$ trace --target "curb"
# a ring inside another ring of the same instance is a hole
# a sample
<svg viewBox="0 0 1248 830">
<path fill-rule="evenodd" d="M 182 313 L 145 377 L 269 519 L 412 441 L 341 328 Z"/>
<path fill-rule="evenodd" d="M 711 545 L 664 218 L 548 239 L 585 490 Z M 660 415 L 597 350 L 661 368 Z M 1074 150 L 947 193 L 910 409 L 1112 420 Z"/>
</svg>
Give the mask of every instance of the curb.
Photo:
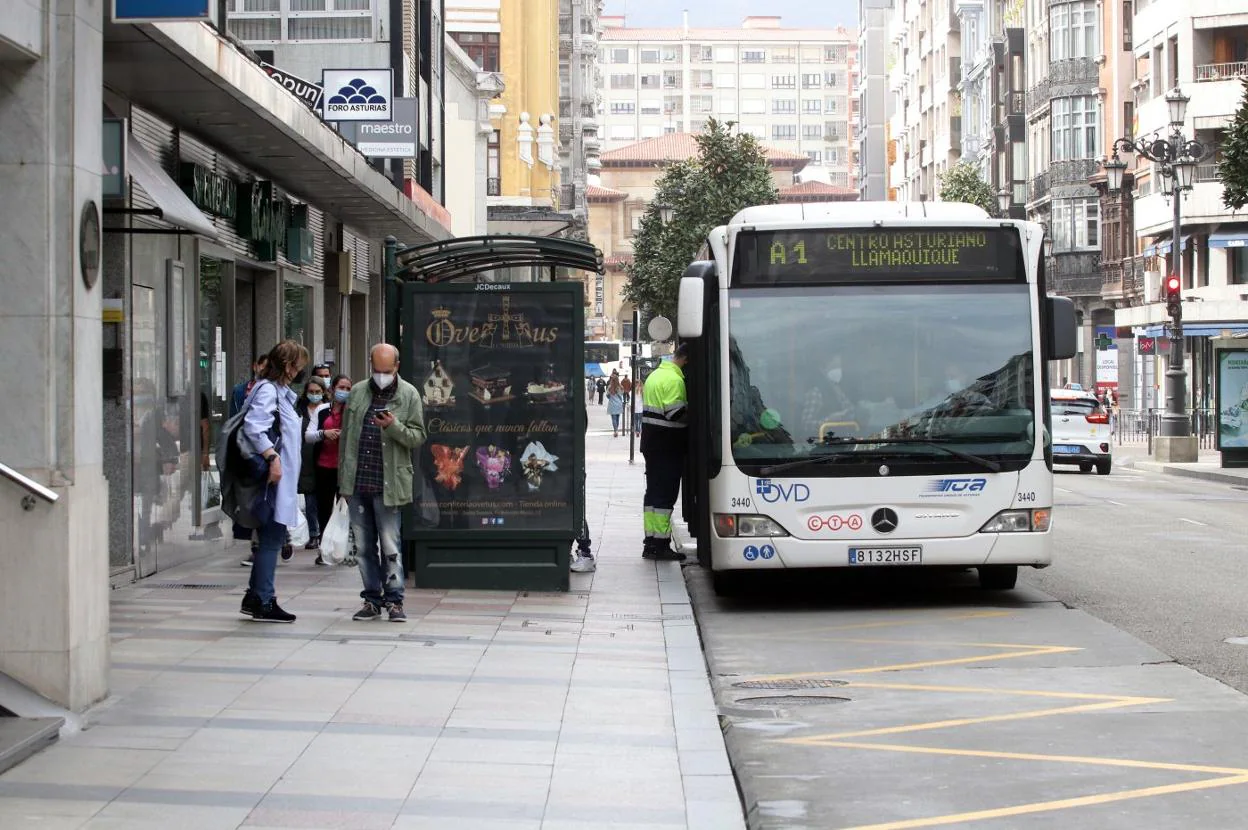
<svg viewBox="0 0 1248 830">
<path fill-rule="evenodd" d="M 1248 475 L 1239 475 L 1219 470 L 1212 470 L 1192 469 L 1163 463 L 1133 459 L 1125 459 L 1119 464 L 1120 468 L 1132 469 L 1144 472 L 1157 473 L 1222 484 L 1248 486 Z"/>
</svg>

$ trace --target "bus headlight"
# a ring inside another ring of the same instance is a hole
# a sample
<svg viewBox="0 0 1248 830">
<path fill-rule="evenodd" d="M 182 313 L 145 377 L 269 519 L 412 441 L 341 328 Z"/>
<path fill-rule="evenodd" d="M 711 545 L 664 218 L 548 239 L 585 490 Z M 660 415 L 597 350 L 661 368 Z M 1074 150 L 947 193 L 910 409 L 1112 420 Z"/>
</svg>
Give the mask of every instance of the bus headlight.
<svg viewBox="0 0 1248 830">
<path fill-rule="evenodd" d="M 980 533 L 1033 532 L 1045 532 L 1049 530 L 1051 519 L 1051 511 L 1048 507 L 1034 509 L 1013 509 L 1000 512 L 981 528 Z"/>
<path fill-rule="evenodd" d="M 714 529 L 720 538 L 745 537 L 775 537 L 790 535 L 776 522 L 767 516 L 751 514 L 717 514 L 713 516 Z"/>
</svg>

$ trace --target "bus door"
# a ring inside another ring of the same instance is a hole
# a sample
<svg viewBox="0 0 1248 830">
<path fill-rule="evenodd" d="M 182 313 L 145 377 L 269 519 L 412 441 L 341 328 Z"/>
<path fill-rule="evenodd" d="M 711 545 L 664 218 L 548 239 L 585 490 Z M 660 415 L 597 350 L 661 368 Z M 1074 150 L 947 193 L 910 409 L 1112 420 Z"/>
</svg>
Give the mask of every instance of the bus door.
<svg viewBox="0 0 1248 830">
<path fill-rule="evenodd" d="M 710 568 L 711 510 L 708 482 L 718 474 L 722 462 L 719 425 L 722 391 L 720 368 L 721 332 L 719 317 L 719 280 L 713 263 L 707 262 L 703 275 L 704 285 L 704 321 L 702 337 L 688 341 L 690 358 L 685 368 L 688 399 L 689 447 L 683 481 L 681 508 L 689 531 L 697 543 L 698 563 Z"/>
</svg>

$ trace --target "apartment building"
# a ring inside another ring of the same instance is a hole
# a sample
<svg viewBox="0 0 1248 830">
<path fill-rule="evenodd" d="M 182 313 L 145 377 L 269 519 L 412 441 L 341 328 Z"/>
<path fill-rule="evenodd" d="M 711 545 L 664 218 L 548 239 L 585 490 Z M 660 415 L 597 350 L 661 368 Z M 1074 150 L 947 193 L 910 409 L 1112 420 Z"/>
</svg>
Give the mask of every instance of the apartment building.
<svg viewBox="0 0 1248 830">
<path fill-rule="evenodd" d="M 600 169 L 601 142 L 597 117 L 599 102 L 600 74 L 598 64 L 600 17 L 603 5 L 602 0 L 561 0 L 559 23 L 559 62 L 560 92 L 558 125 L 561 192 L 560 209 L 573 213 L 580 232 L 584 232 L 588 221 L 587 184 L 591 169 Z"/>
<path fill-rule="evenodd" d="M 892 102 L 888 87 L 888 72 L 889 46 L 888 31 L 894 0 L 859 0 L 859 17 L 860 22 L 858 57 L 861 68 L 858 90 L 859 112 L 857 135 L 857 145 L 859 154 L 858 179 L 860 198 L 867 201 L 882 201 L 889 198 L 888 160 L 890 107 Z"/>
<path fill-rule="evenodd" d="M 710 118 L 738 123 L 742 132 L 750 133 L 776 149 L 805 156 L 810 162 L 809 174 L 837 187 L 857 187 L 855 122 L 859 114 L 856 32 L 848 28 L 802 29 L 784 27 L 779 16 L 751 16 L 737 29 L 713 29 L 684 26 L 670 29 L 628 28 L 624 17 L 604 17 L 599 61 L 604 79 L 602 113 L 606 151 L 667 134 L 697 133 Z"/>
<path fill-rule="evenodd" d="M 887 60 L 888 82 L 892 103 L 888 129 L 890 141 L 897 141 L 889 155 L 889 180 L 898 200 L 917 201 L 939 198 L 939 176 L 960 159 L 962 132 L 960 120 L 961 105 L 957 90 L 961 77 L 961 29 L 956 13 L 956 0 L 896 0 L 889 22 L 888 37 L 891 50 Z"/>
</svg>

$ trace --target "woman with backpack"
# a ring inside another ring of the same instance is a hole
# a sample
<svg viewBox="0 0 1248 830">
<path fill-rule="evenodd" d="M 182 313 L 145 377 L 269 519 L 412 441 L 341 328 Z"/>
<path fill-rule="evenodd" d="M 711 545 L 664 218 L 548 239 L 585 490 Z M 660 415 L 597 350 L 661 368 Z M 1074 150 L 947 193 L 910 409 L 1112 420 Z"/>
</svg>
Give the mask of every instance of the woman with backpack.
<svg viewBox="0 0 1248 830">
<path fill-rule="evenodd" d="M 267 365 L 261 378 L 255 385 L 245 405 L 247 409 L 240 428 L 243 443 L 250 449 L 252 464 L 267 466 L 267 486 L 264 491 L 262 509 L 256 511 L 260 524 L 257 530 L 258 548 L 254 556 L 249 587 L 242 601 L 241 611 L 257 621 L 291 623 L 296 617 L 282 609 L 276 601 L 274 580 L 279 553 L 286 540 L 288 528 L 297 526 L 299 510 L 298 484 L 301 468 L 303 438 L 300 413 L 296 411 L 297 396 L 290 386 L 301 381 L 309 356 L 305 347 L 291 339 L 276 345 L 269 353 Z"/>
</svg>

